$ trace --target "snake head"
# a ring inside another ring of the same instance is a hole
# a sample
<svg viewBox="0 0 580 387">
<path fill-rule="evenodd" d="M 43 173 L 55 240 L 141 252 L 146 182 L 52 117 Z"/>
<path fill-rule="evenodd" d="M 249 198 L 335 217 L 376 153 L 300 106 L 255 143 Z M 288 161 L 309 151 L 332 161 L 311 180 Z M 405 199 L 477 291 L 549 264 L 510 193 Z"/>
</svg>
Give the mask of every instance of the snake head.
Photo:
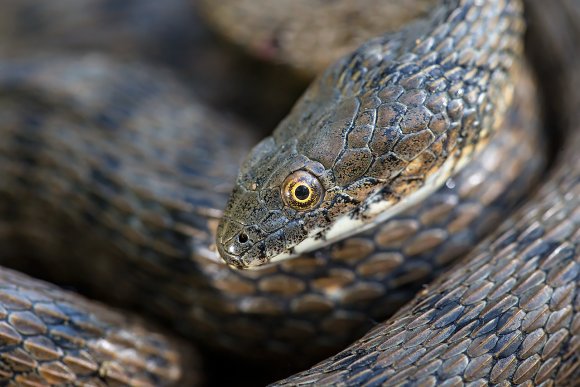
<svg viewBox="0 0 580 387">
<path fill-rule="evenodd" d="M 274 132 L 251 152 L 243 166 L 218 231 L 217 240 L 218 251 L 227 263 L 236 268 L 253 268 L 309 252 L 372 227 L 418 203 L 437 189 L 479 151 L 502 122 L 503 115 L 511 101 L 512 85 L 504 80 L 519 72 L 518 41 L 521 31 L 517 23 L 498 23 L 506 32 L 494 32 L 499 39 L 480 40 L 463 55 L 457 55 L 452 44 L 463 44 L 464 28 L 455 28 L 458 13 L 452 12 L 444 22 L 437 13 L 433 29 L 459 34 L 452 40 L 446 34 L 430 33 L 428 28 L 402 31 L 402 35 L 387 35 L 370 41 L 329 68 L 308 90 Z M 440 22 L 450 23 L 447 29 L 435 27 Z M 501 18 L 504 13 L 499 9 L 492 17 Z M 488 61 L 489 57 L 506 58 L 500 61 Z M 460 81 L 463 75 L 469 76 L 468 81 Z M 476 22 L 472 28 L 482 28 Z"/>
<path fill-rule="evenodd" d="M 429 191 L 422 188 L 428 175 L 435 165 L 444 159 L 430 150 L 437 137 L 429 130 L 406 134 L 398 127 L 377 125 L 392 119 L 393 114 L 409 114 L 408 121 L 422 124 L 425 119 L 418 109 L 405 109 L 393 104 L 385 104 L 385 108 L 373 106 L 381 89 L 363 96 L 356 94 L 346 95 L 334 86 L 343 71 L 339 66 L 339 71 L 329 71 L 310 88 L 287 117 L 271 135 L 255 147 L 244 162 L 217 233 L 217 249 L 226 263 L 235 268 L 253 268 L 280 261 L 320 248 L 370 227 L 406 207 L 398 205 L 402 198 L 411 198 L 414 191 Z M 382 91 L 387 96 L 401 94 L 400 87 L 395 86 Z"/>
<path fill-rule="evenodd" d="M 309 90 L 287 118 L 273 133 L 254 148 L 243 164 L 234 189 L 218 229 L 217 242 L 218 251 L 227 264 L 236 268 L 253 268 L 276 262 L 318 249 L 334 241 L 357 232 L 375 219 L 373 203 L 390 203 L 392 191 L 384 190 L 390 180 L 404 169 L 405 162 L 392 154 L 376 158 L 375 167 L 371 166 L 370 150 L 366 150 L 352 149 L 362 140 L 348 135 L 357 125 L 369 125 L 367 113 L 363 111 L 359 97 L 345 98 L 324 88 L 324 79 L 317 83 L 318 87 Z"/>
<path fill-rule="evenodd" d="M 294 140 L 279 147 L 270 136 L 255 147 L 243 165 L 237 183 L 218 229 L 217 245 L 220 254 L 229 265 L 238 268 L 252 268 L 288 258 L 304 250 L 298 246 L 306 240 L 312 231 L 326 225 L 329 220 L 327 214 L 329 201 L 336 196 L 332 177 L 321 163 L 311 160 L 297 153 Z"/>
</svg>

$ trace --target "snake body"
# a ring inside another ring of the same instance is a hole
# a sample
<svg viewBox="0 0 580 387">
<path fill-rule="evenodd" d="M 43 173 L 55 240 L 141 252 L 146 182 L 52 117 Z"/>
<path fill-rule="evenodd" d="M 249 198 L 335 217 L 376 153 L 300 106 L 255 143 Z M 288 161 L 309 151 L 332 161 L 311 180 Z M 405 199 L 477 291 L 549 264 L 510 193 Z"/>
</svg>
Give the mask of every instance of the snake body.
<svg viewBox="0 0 580 387">
<path fill-rule="evenodd" d="M 459 136 L 465 145 L 489 137 L 486 149 L 442 152 L 472 160 L 434 194 L 374 228 L 312 253 L 255 271 L 239 271 L 222 264 L 211 245 L 241 159 L 255 141 L 253 135 L 203 107 L 169 74 L 146 66 L 122 64 L 100 55 L 79 57 L 46 56 L 2 61 L 0 66 L 2 141 L 0 145 L 0 190 L 5 262 L 18 268 L 24 263 L 10 260 L 10 251 L 27 251 L 37 265 L 65 283 L 73 283 L 118 304 L 134 306 L 190 338 L 249 357 L 320 356 L 348 342 L 375 319 L 391 313 L 418 288 L 410 283 L 436 276 L 447 263 L 471 248 L 530 187 L 543 161 L 535 155 L 539 146 L 534 95 L 520 60 L 521 10 L 518 2 L 465 2 L 446 2 L 422 28 L 413 31 L 414 38 L 449 19 L 458 37 L 474 24 L 481 35 L 491 21 L 502 28 L 483 46 L 499 44 L 505 51 L 497 71 L 485 79 L 498 83 L 489 89 L 499 97 L 497 116 L 486 121 L 487 135 L 466 129 Z M 463 383 L 571 383 L 578 378 L 579 327 L 578 300 L 578 176 L 577 135 L 571 134 L 552 175 L 530 204 L 490 239 L 388 321 L 379 325 L 349 348 L 309 370 L 281 382 L 288 384 L 395 384 L 405 382 L 428 385 Z M 40 285 L 5 269 L 2 284 L 2 363 L 5 382 L 166 384 L 178 380 L 181 360 L 171 341 L 139 330 L 127 333 L 119 316 L 44 284 Z M 344 83 L 340 92 L 363 92 L 368 85 L 363 75 L 380 78 L 378 74 L 349 65 L 345 80 L 356 78 L 355 86 Z M 519 74 L 515 108 L 508 110 L 509 91 L 502 86 L 511 72 Z M 307 108 L 318 114 L 308 100 L 326 92 L 313 88 L 287 122 Z M 392 40 L 378 40 L 365 47 L 373 52 L 384 45 L 388 54 L 398 35 Z M 511 31 L 508 40 L 500 39 L 500 30 Z M 457 85 L 454 92 L 473 100 Z M 62 329 L 68 329 L 69 341 L 63 341 Z M 332 69 L 321 85 L 333 79 Z"/>
</svg>

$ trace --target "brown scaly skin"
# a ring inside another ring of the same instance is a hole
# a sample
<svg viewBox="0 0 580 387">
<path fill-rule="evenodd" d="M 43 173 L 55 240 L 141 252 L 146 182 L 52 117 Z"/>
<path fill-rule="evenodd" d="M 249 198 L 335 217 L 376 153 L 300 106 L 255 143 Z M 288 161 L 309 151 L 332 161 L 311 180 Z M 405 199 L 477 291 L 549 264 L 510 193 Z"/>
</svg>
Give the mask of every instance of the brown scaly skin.
<svg viewBox="0 0 580 387">
<path fill-rule="evenodd" d="M 119 313 L 48 284 L 7 269 L 0 269 L 0 384 L 5 385 L 80 385 L 93 386 L 116 385 L 151 386 L 174 384 L 180 380 L 185 365 L 198 362 L 194 357 L 182 358 L 183 354 L 178 352 L 179 346 L 160 334 L 147 330 L 139 320 L 124 317 Z M 200 380 L 189 380 L 195 384 Z"/>
<path fill-rule="evenodd" d="M 498 141 L 517 152 L 505 161 L 475 161 L 475 166 L 484 164 L 482 180 L 457 177 L 455 189 L 446 187 L 419 207 L 419 215 L 405 214 L 377 230 L 309 256 L 253 273 L 234 271 L 214 259 L 216 255 L 207 249 L 219 211 L 225 200 L 227 183 L 216 196 L 210 181 L 200 185 L 192 197 L 212 204 L 203 211 L 182 205 L 186 196 L 169 196 L 172 178 L 189 185 L 196 172 L 184 168 L 166 169 L 180 160 L 160 158 L 148 144 L 170 144 L 177 147 L 190 144 L 200 135 L 184 129 L 201 125 L 194 102 L 171 78 L 152 69 L 121 65 L 93 56 L 83 60 L 25 61 L 29 73 L 19 71 L 20 65 L 3 66 L 4 107 L 1 117 L 14 125 L 3 129 L 13 141 L 0 144 L 1 172 L 11 178 L 2 189 L 2 242 L 5 247 L 37 254 L 37 261 L 66 280 L 74 279 L 102 294 L 115 290 L 108 298 L 136 306 L 170 323 L 176 330 L 219 347 L 241 352 L 245 356 L 280 356 L 297 351 L 300 344 L 309 356 L 344 343 L 354 332 L 368 323 L 363 311 L 379 318 L 393 309 L 412 292 L 411 281 L 423 279 L 468 247 L 504 213 L 519 193 L 526 190 L 534 165 L 525 162 L 534 152 L 533 142 L 523 146 L 527 131 Z M 211 125 L 202 141 L 205 148 L 218 150 L 225 140 L 218 135 L 226 124 L 212 115 Z M 113 170 L 93 160 L 104 160 L 98 150 L 116 148 L 133 151 L 120 153 L 122 168 Z M 224 154 L 216 168 L 222 175 L 235 174 L 234 157 Z M 72 134 L 82 129 L 92 140 L 84 143 L 81 137 L 57 136 L 64 126 Z M 138 128 L 139 140 L 124 139 L 120 127 Z M 353 381 L 358 369 L 352 367 L 332 377 Z M 514 181 L 513 196 L 502 196 L 500 187 Z M 136 184 L 110 196 L 117 182 Z M 200 153 L 188 145 L 184 155 L 193 160 Z M 151 136 L 159 127 L 161 121 L 168 138 Z M 100 104 L 104 97 L 114 97 L 114 105 Z M 501 155 L 509 154 L 492 141 L 491 146 Z M 55 265 L 55 257 L 68 257 L 70 261 Z M 112 180 L 102 179 L 96 171 L 105 171 Z M 524 127 L 534 118 L 525 118 L 529 108 L 524 108 Z M 170 133 L 184 133 L 176 143 Z M 149 169 L 145 159 L 155 163 L 158 168 Z M 135 210 L 137 215 L 127 219 L 128 209 Z M 572 325 L 570 340 L 578 336 Z M 160 236 L 170 244 L 156 242 Z M 310 375 L 318 381 L 325 375 Z M 47 151 L 39 153 L 39 144 Z M 70 193 L 63 201 L 62 192 Z M 115 111 L 111 106 L 124 107 Z M 66 179 L 73 179 L 69 187 Z"/>
<path fill-rule="evenodd" d="M 502 214 L 526 191 L 542 160 L 529 161 L 539 145 L 535 134 L 522 127 L 534 127 L 533 109 L 523 108 L 509 119 L 515 130 L 502 132 L 485 153 L 455 179 L 455 186 L 447 187 L 413 209 L 376 229 L 327 249 L 262 271 L 246 272 L 229 269 L 208 248 L 217 221 L 211 217 L 227 199 L 228 184 L 216 193 L 215 186 L 228 172 L 232 182 L 242 152 L 239 133 L 202 110 L 170 78 L 146 68 L 120 65 L 97 56 L 78 60 L 54 59 L 6 62 L 0 69 L 5 142 L 1 145 L 3 185 L 2 211 L 10 221 L 4 224 L 3 245 L 35 256 L 39 271 L 63 282 L 76 284 L 123 305 L 134 305 L 161 319 L 185 335 L 231 351 L 254 357 L 318 356 L 346 343 L 369 324 L 368 315 L 378 319 L 393 311 L 415 292 L 417 279 L 434 276 L 437 269 L 464 252 L 501 219 Z M 222 153 L 217 164 L 208 164 L 206 154 L 188 146 L 175 156 L 177 147 L 202 141 L 210 154 L 218 154 L 228 140 L 220 135 L 236 138 L 239 153 Z M 108 101 L 124 101 L 122 115 L 113 115 Z M 170 194 L 176 182 L 182 182 L 181 198 Z M 156 134 L 159 121 L 165 123 L 163 138 Z M 167 232 L 169 225 L 171 232 L 163 238 L 173 244 L 163 244 L 157 236 Z M 115 131 L 116 127 L 139 128 L 139 132 Z M 20 260 L 9 264 L 25 268 L 28 262 Z M 165 156 L 155 149 L 160 146 L 171 151 Z M 83 162 L 102 159 L 105 150 L 107 163 Z M 212 129 L 193 131 L 188 128 L 204 128 L 208 121 Z M 207 180 L 190 178 L 207 172 Z M 21 167 L 23 162 L 35 165 L 33 170 Z M 511 194 L 504 194 L 503 187 L 512 185 Z M 509 160 L 511 168 L 499 168 Z M 154 160 L 154 169 L 145 160 Z M 205 169 L 196 172 L 190 165 Z"/>
<path fill-rule="evenodd" d="M 531 201 L 465 259 L 423 291 L 394 317 L 376 327 L 347 349 L 306 371 L 282 381 L 276 385 L 382 385 L 391 386 L 407 383 L 424 386 L 447 386 L 473 383 L 477 385 L 499 384 L 508 385 L 578 385 L 580 377 L 580 176 L 578 172 L 580 137 L 575 122 L 564 152 L 560 155 L 551 177 Z M 578 117 L 580 77 L 576 73 L 568 88 L 575 97 L 573 116 Z"/>
<path fill-rule="evenodd" d="M 512 98 L 514 85 L 520 81 L 523 25 L 521 3 L 488 1 L 479 6 L 462 1 L 446 3 L 435 9 L 429 18 L 397 34 L 388 34 L 370 41 L 326 70 L 310 87 L 272 134 L 255 147 L 245 160 L 218 230 L 217 245 L 220 254 L 228 264 L 240 268 L 252 268 L 322 247 L 384 221 L 386 214 L 396 210 L 417 195 L 424 196 L 450 177 L 482 147 L 499 127 Z M 304 210 L 293 208 L 282 200 L 283 181 L 295 171 L 303 171 L 319 181 L 321 202 Z M 334 227 L 348 221 L 346 226 Z"/>
<path fill-rule="evenodd" d="M 577 386 L 580 379 L 580 173 L 579 167 L 580 56 L 575 43 L 580 34 L 577 22 L 580 15 L 580 7 L 572 1 L 557 2 L 558 7 L 545 12 L 543 3 L 536 1 L 528 2 L 535 25 L 530 41 L 537 44 L 532 55 L 551 58 L 542 64 L 543 83 L 550 83 L 547 99 L 558 112 L 566 144 L 561 147 L 550 176 L 540 190 L 507 222 L 474 251 L 419 294 L 414 300 L 391 319 L 379 325 L 346 350 L 308 370 L 278 383 L 276 385 L 321 385 L 325 384 L 398 385 L 405 383 L 416 385 L 540 385 Z"/>
</svg>

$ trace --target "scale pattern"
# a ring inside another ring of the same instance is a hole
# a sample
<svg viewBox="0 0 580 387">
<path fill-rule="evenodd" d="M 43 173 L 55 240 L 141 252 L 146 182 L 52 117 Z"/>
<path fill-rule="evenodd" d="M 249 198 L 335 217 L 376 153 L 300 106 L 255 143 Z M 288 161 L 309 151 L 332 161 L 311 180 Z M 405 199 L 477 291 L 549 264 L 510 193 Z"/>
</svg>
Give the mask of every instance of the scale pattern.
<svg viewBox="0 0 580 387">
<path fill-rule="evenodd" d="M 181 377 L 182 369 L 181 358 L 176 345 L 160 334 L 153 333 L 137 320 L 126 317 L 101 305 L 90 302 L 79 296 L 7 269 L 1 269 L 0 277 L 0 384 L 9 386 L 72 385 L 98 386 L 115 385 L 152 386 L 173 384 Z M 192 356 L 188 361 L 195 361 Z"/>
<path fill-rule="evenodd" d="M 536 108 L 524 103 L 521 111 L 506 120 L 515 132 L 498 132 L 485 152 L 493 158 L 475 158 L 467 168 L 429 199 L 378 228 L 307 256 L 253 273 L 233 270 L 220 262 L 212 245 L 217 224 L 240 158 L 254 140 L 254 135 L 231 129 L 228 120 L 200 107 L 179 81 L 157 69 L 120 63 L 97 54 L 78 58 L 44 56 L 12 62 L 3 60 L 0 68 L 2 137 L 0 148 L 0 234 L 2 262 L 25 267 L 24 259 L 10 260 L 14 252 L 28 251 L 41 272 L 65 283 L 75 283 L 108 300 L 140 309 L 185 335 L 246 356 L 305 360 L 335 350 L 375 320 L 393 312 L 416 291 L 415 282 L 424 282 L 471 247 L 508 212 L 523 194 L 527 193 L 542 162 L 536 155 L 539 139 L 529 130 Z M 512 225 L 512 239 L 486 243 L 497 259 L 482 250 L 473 254 L 482 259 L 444 277 L 386 325 L 396 328 L 395 334 L 375 329 L 349 349 L 306 373 L 285 382 L 395 384 L 394 370 L 432 384 L 442 380 L 480 383 L 488 377 L 505 383 L 555 381 L 561 385 L 578 379 L 578 288 L 578 202 L 578 175 L 572 167 L 579 161 L 573 150 L 579 139 L 571 137 L 559 171 L 535 199 Z M 21 314 L 26 299 L 8 296 L 2 299 L 7 333 L 0 340 L 15 340 L 16 346 L 5 349 L 25 358 L 14 372 L 10 362 L 1 372 L 13 381 L 67 381 L 70 360 L 55 364 L 35 357 L 52 353 L 50 341 L 34 346 L 38 319 L 47 318 L 33 308 Z M 91 322 L 83 348 L 88 351 L 95 336 L 119 346 L 117 333 L 135 326 L 116 315 L 61 291 L 5 269 L 2 289 L 34 299 L 41 297 L 45 304 L 66 304 L 71 315 Z M 179 377 L 175 345 L 138 328 L 131 340 L 121 342 L 128 347 L 156 347 L 142 354 L 143 361 L 132 360 L 125 376 L 109 372 L 128 359 L 113 356 L 114 365 L 93 353 L 100 380 L 111 384 L 127 382 L 161 384 Z M 430 340 L 429 357 L 416 345 L 415 333 Z M 430 367 L 418 370 L 404 361 L 416 358 Z M 176 158 L 162 152 L 166 146 L 183 151 Z M 529 338 L 531 327 L 540 336 L 534 345 Z M 476 286 L 451 281 L 475 279 Z M 516 261 L 503 266 L 507 254 Z M 453 346 L 452 337 L 468 348 Z M 496 296 L 503 302 L 494 306 L 491 297 Z M 443 354 L 459 363 L 444 362 Z M 190 144 L 202 143 L 204 152 Z M 577 107 L 577 98 L 566 101 Z M 523 95 L 535 94 L 524 87 Z"/>
<path fill-rule="evenodd" d="M 521 76 L 522 35 L 524 28 L 521 4 L 517 1 L 449 1 L 436 8 L 429 18 L 400 32 L 373 39 L 339 61 L 314 82 L 272 134 L 255 147 L 245 160 L 218 230 L 217 246 L 221 256 L 231 265 L 240 268 L 256 267 L 276 261 L 281 257 L 311 251 L 369 228 L 397 213 L 397 208 L 421 199 L 451 177 L 482 148 L 502 124 L 513 97 L 513 89 Z M 316 177 L 324 188 L 324 197 L 316 207 L 305 211 L 297 211 L 284 204 L 279 192 L 286 177 L 298 170 L 304 170 Z"/>
<path fill-rule="evenodd" d="M 77 59 L 15 60 L 0 66 L 3 132 L 5 140 L 0 146 L 1 196 L 0 207 L 5 221 L 2 228 L 5 263 L 25 270 L 32 260 L 42 274 L 60 282 L 72 284 L 119 305 L 131 305 L 164 322 L 182 334 L 223 349 L 254 358 L 299 356 L 305 362 L 343 346 L 370 326 L 369 316 L 376 320 L 392 313 L 415 293 L 418 287 L 467 250 L 500 221 L 503 213 L 509 211 L 530 188 L 543 165 L 542 159 L 534 156 L 541 143 L 530 97 L 535 92 L 522 88 L 521 104 L 509 117 L 507 124 L 514 130 L 501 131 L 488 148 L 451 182 L 425 201 L 376 228 L 347 241 L 278 266 L 252 272 L 229 269 L 210 249 L 219 217 L 231 185 L 221 182 L 233 180 L 244 149 L 241 132 L 206 111 L 168 76 L 146 67 L 126 66 L 100 56 Z M 31 261 L 9 259 L 12 251 L 29 251 Z M 238 154 L 223 147 L 235 137 Z M 205 143 L 205 152 L 180 145 Z M 509 161 L 510 168 L 500 167 Z"/>
<path fill-rule="evenodd" d="M 397 385 L 405 382 L 423 386 L 447 386 L 467 384 L 481 385 L 494 384 L 564 385 L 580 378 L 580 176 L 567 167 L 580 163 L 576 148 L 580 143 L 577 134 L 560 167 L 530 204 L 521 209 L 516 217 L 454 268 L 420 293 L 418 297 L 389 321 L 378 326 L 346 350 L 303 373 L 283 381 L 280 385 Z"/>
</svg>

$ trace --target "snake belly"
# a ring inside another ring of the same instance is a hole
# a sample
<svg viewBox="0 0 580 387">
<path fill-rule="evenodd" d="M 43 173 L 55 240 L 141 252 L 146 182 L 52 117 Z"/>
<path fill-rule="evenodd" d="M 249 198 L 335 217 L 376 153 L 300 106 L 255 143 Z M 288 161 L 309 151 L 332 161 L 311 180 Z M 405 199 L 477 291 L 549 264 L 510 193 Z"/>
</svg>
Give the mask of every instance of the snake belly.
<svg viewBox="0 0 580 387">
<path fill-rule="evenodd" d="M 152 69 L 125 66 L 100 57 L 49 60 L 29 59 L 2 67 L 3 99 L 6 107 L 3 114 L 8 141 L 0 152 L 3 158 L 3 176 L 9 176 L 8 183 L 1 188 L 10 231 L 6 246 L 26 247 L 50 271 L 67 282 L 73 280 L 121 304 L 132 305 L 169 324 L 176 331 L 218 347 L 254 357 L 323 354 L 344 343 L 370 324 L 366 312 L 378 318 L 397 308 L 415 289 L 410 282 L 436 274 L 438 269 L 471 247 L 531 183 L 531 171 L 538 170 L 542 160 L 527 161 L 535 151 L 534 134 L 516 127 L 533 126 L 534 118 L 517 115 L 504 121 L 517 128 L 512 132 L 500 131 L 491 141 L 488 152 L 497 156 L 513 152 L 503 163 L 510 163 L 510 168 L 501 168 L 501 159 L 477 158 L 450 184 L 416 207 L 420 216 L 411 211 L 399 215 L 380 227 L 312 254 L 255 272 L 234 271 L 218 261 L 210 245 L 240 158 L 254 139 L 245 132 L 230 131 L 220 118 L 213 116 L 211 130 L 199 119 L 212 113 L 192 107 L 197 103 L 174 80 Z M 361 374 L 357 372 L 376 362 L 374 347 L 366 342 L 354 349 L 289 382 L 386 382 L 394 370 L 403 377 L 417 371 L 375 367 Z M 574 374 L 574 344 L 567 346 L 570 356 L 550 361 L 562 381 Z M 461 361 L 455 373 L 465 375 L 460 366 L 475 352 L 465 350 L 452 359 Z M 578 335 L 575 323 L 561 342 L 571 342 Z M 516 181 L 511 193 L 503 197 L 498 187 Z M 54 259 L 61 259 L 74 270 L 55 270 Z M 539 364 L 528 361 L 533 367 L 518 380 L 538 374 Z M 123 283 L 122 292 L 106 295 L 115 283 Z M 206 153 L 183 145 L 200 143 L 209 149 Z M 39 375 L 33 362 L 21 373 Z M 98 265 L 91 259 L 82 259 L 89 251 L 100 260 Z M 14 348 L 27 354 L 28 349 L 17 341 Z M 473 176 L 496 182 L 497 186 L 484 184 Z M 165 149 L 184 149 L 175 157 Z M 204 137 L 189 128 L 202 128 L 199 132 L 214 135 Z M 481 374 L 490 369 L 489 362 L 483 362 Z M 235 137 L 238 149 L 226 144 Z M 568 285 L 575 279 L 567 274 Z M 67 371 L 70 364 L 58 365 Z M 92 230 L 88 238 L 82 230 Z M 211 188 L 220 186 L 218 194 Z"/>
</svg>

